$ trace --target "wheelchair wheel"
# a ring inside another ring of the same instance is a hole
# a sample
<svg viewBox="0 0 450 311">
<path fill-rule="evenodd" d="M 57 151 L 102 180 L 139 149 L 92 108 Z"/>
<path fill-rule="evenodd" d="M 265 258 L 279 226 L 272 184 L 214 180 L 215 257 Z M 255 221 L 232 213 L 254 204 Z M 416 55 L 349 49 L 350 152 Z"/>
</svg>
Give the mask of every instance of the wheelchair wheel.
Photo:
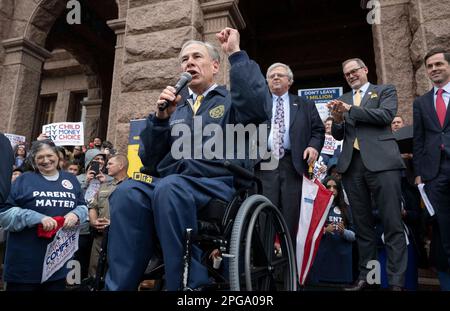
<svg viewBox="0 0 450 311">
<path fill-rule="evenodd" d="M 279 210 L 266 198 L 260 195 L 253 195 L 244 201 L 238 212 L 234 222 L 230 244 L 230 289 L 234 291 L 244 290 L 249 291 L 267 291 L 280 290 L 295 291 L 297 286 L 295 259 L 292 243 L 284 220 Z M 281 252 L 276 252 L 275 241 L 281 246 Z"/>
</svg>

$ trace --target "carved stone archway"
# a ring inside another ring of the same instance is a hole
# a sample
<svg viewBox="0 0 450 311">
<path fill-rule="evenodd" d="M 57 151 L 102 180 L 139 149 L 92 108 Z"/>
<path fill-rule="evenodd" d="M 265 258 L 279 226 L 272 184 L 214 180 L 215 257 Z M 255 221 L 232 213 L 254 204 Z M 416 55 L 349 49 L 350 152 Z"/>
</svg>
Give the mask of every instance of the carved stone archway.
<svg viewBox="0 0 450 311">
<path fill-rule="evenodd" d="M 41 73 L 44 61 L 51 56 L 50 51 L 45 47 L 50 32 L 55 23 L 60 17 L 66 6 L 67 0 L 42 0 L 40 1 L 30 1 L 28 6 L 23 6 L 18 9 L 11 25 L 11 30 L 8 39 L 1 41 L 5 52 L 0 88 L 0 114 L 5 121 L 0 126 L 0 130 L 27 136 L 27 140 L 31 140 L 32 127 L 37 99 L 39 95 Z M 102 83 L 95 63 L 88 57 L 84 57 L 75 51 L 71 51 L 83 67 L 88 78 L 88 99 L 85 103 L 86 133 L 95 133 L 100 117 L 100 112 L 103 106 L 102 95 Z M 128 1 L 124 0 L 115 0 L 112 4 L 117 5 L 116 9 L 120 9 L 120 14 L 126 16 L 127 5 Z M 70 51 L 72 47 L 61 47 Z M 111 92 L 108 87 L 107 93 Z"/>
</svg>

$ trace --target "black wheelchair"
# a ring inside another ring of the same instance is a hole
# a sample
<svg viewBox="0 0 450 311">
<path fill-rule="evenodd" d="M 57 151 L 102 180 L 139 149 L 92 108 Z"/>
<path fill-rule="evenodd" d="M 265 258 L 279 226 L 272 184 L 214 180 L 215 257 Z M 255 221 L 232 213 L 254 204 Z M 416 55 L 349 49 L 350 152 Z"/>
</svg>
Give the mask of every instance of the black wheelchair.
<svg viewBox="0 0 450 311">
<path fill-rule="evenodd" d="M 262 189 L 261 182 L 252 173 L 227 161 L 223 164 L 235 175 L 250 181 L 255 186 L 240 188 L 229 203 L 216 199 L 212 199 L 205 208 L 200 209 L 198 213 L 198 227 L 196 232 L 191 228 L 186 228 L 183 264 L 183 274 L 181 278 L 180 290 L 192 290 L 187 285 L 189 279 L 192 247 L 195 243 L 203 252 L 202 263 L 207 267 L 212 283 L 201 290 L 263 291 L 297 291 L 297 282 L 295 256 L 291 239 L 286 224 L 280 211 L 265 197 L 260 194 Z M 156 253 L 151 260 L 142 280 L 152 280 L 154 285 L 153 290 L 164 290 L 164 264 L 162 260 L 162 252 L 157 248 Z M 96 277 L 91 286 L 91 290 L 99 290 L 103 289 L 107 266 L 107 231 L 103 241 Z M 218 259 L 223 258 L 221 265 L 214 264 Z"/>
</svg>

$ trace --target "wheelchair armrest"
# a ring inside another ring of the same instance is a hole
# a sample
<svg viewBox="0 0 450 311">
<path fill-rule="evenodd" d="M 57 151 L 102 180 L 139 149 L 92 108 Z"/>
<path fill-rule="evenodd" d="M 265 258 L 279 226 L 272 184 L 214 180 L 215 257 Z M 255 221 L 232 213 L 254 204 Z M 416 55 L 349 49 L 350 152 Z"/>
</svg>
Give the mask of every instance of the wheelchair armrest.
<svg viewBox="0 0 450 311">
<path fill-rule="evenodd" d="M 216 235 L 220 235 L 221 233 L 221 231 L 219 227 L 216 222 L 211 222 L 200 220 L 197 221 L 198 230 L 199 234 Z"/>
<path fill-rule="evenodd" d="M 236 176 L 244 179 L 247 180 L 255 182 L 257 187 L 257 193 L 261 193 L 262 191 L 262 184 L 261 180 L 254 175 L 253 172 L 250 171 L 227 160 L 224 162 L 224 166 L 228 169 Z"/>
</svg>

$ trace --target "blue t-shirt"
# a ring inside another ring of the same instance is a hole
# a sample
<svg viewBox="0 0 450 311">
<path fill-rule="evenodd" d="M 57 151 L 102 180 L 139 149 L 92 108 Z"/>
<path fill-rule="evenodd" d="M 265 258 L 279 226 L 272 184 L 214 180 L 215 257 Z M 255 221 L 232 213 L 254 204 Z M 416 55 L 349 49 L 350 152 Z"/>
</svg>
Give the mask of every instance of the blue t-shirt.
<svg viewBox="0 0 450 311">
<path fill-rule="evenodd" d="M 317 254 L 310 273 L 310 281 L 313 283 L 323 282 L 342 283 L 350 283 L 353 281 L 352 268 L 352 242 L 350 242 L 338 233 L 327 233 L 321 239 Z M 344 216 L 342 211 L 335 204 L 330 208 L 325 225 L 326 226 L 331 223 L 343 222 Z M 352 230 L 351 219 L 350 217 L 350 224 L 348 229 Z M 348 209 L 348 216 L 351 217 L 351 213 Z"/>
<path fill-rule="evenodd" d="M 7 207 L 12 207 L 16 206 L 25 209 L 29 209 L 51 217 L 58 216 L 63 216 L 80 205 L 86 205 L 82 193 L 80 185 L 75 176 L 66 172 L 60 171 L 59 178 L 55 181 L 50 181 L 46 179 L 39 173 L 29 172 L 25 173 L 17 178 L 12 187 L 7 203 Z M 8 236 L 6 253 L 5 258 L 5 267 L 4 277 L 5 281 L 21 283 L 40 283 L 42 275 L 43 264 L 47 246 L 53 239 L 41 238 L 37 237 L 37 226 L 28 227 L 18 232 L 10 232 Z M 64 266 L 54 274 L 53 274 L 49 281 L 64 279 L 69 271 Z"/>
</svg>

